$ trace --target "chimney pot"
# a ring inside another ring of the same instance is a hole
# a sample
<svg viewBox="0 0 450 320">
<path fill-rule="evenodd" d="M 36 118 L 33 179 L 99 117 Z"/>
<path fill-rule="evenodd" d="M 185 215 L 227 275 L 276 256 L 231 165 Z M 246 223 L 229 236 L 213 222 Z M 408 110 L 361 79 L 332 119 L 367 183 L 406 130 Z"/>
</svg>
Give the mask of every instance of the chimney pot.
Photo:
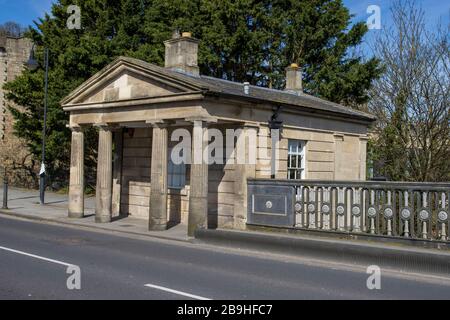
<svg viewBox="0 0 450 320">
<path fill-rule="evenodd" d="M 178 29 L 177 29 L 173 32 L 172 37 L 172 39 L 176 39 L 180 38 L 180 33 Z"/>
</svg>

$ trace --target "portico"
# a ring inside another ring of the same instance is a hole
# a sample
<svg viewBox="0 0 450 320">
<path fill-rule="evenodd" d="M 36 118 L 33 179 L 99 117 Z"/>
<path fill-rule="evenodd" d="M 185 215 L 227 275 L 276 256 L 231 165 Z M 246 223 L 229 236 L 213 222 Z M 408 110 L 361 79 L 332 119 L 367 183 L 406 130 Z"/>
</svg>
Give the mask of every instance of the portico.
<svg viewBox="0 0 450 320">
<path fill-rule="evenodd" d="M 287 69 L 287 77 L 297 77 L 292 81 L 288 81 L 286 91 L 267 89 L 199 75 L 197 63 L 198 41 L 186 33 L 166 42 L 166 61 L 164 68 L 136 59 L 120 57 L 84 83 L 62 101 L 63 109 L 70 114 L 69 126 L 72 135 L 68 216 L 81 219 L 84 215 L 84 128 L 95 127 L 98 131 L 98 147 L 95 222 L 107 223 L 119 216 L 132 216 L 147 219 L 150 230 L 165 230 L 173 224 L 180 223 L 187 225 L 188 234 L 192 236 L 197 228 L 215 227 L 245 229 L 247 216 L 247 178 L 269 178 L 271 174 L 271 161 L 277 162 L 276 178 L 284 179 L 291 174 L 291 145 L 304 146 L 304 151 L 297 150 L 299 156 L 306 154 L 306 158 L 296 164 L 305 166 L 296 168 L 307 179 L 319 178 L 330 179 L 345 172 L 349 179 L 365 179 L 365 162 L 360 155 L 365 155 L 367 128 L 374 118 L 369 115 L 301 93 L 301 73 L 299 68 L 293 65 Z M 225 155 L 244 155 L 246 160 L 209 164 L 203 158 L 212 140 L 211 132 L 221 132 L 225 138 L 227 129 L 233 129 L 232 143 L 222 150 Z M 176 164 L 171 157 L 172 151 L 181 140 L 180 131 L 187 134 L 190 163 Z M 272 141 L 268 129 L 268 122 L 281 107 L 283 111 L 279 118 L 284 124 L 283 133 L 277 141 Z M 344 152 L 357 152 L 356 161 L 338 162 Z M 275 148 L 279 154 L 276 159 L 271 159 L 271 148 Z"/>
<path fill-rule="evenodd" d="M 125 123 L 117 124 L 112 123 L 92 124 L 98 127 L 98 140 L 97 181 L 96 196 L 95 221 L 99 223 L 107 223 L 113 220 L 115 202 L 120 201 L 120 195 L 125 187 L 120 179 L 114 179 L 114 153 L 119 157 L 123 156 L 117 145 L 122 136 L 124 131 L 131 128 L 136 129 L 148 128 L 151 132 L 151 154 L 149 166 L 151 170 L 149 185 L 151 190 L 148 203 L 149 211 L 148 223 L 150 230 L 162 231 L 167 229 L 169 221 L 168 202 L 169 197 L 168 176 L 168 158 L 169 138 L 168 133 L 170 128 L 176 128 L 176 119 L 169 120 L 145 121 L 140 126 L 135 123 L 131 124 L 138 127 L 128 127 Z M 200 119 L 194 120 L 187 120 L 183 119 L 183 123 L 191 124 L 193 162 L 190 166 L 189 178 L 190 184 L 188 227 L 191 236 L 197 227 L 206 227 L 207 223 L 208 179 L 208 165 L 202 161 L 202 150 L 207 144 L 205 137 L 206 129 L 209 123 L 213 123 L 211 119 Z M 82 218 L 84 214 L 84 196 L 83 192 L 84 186 L 83 181 L 84 143 L 83 126 L 73 126 L 72 131 L 72 150 L 69 195 L 69 217 L 76 218 Z M 113 188 L 113 183 L 119 184 L 117 188 Z M 121 132 L 115 136 L 114 132 Z"/>
</svg>

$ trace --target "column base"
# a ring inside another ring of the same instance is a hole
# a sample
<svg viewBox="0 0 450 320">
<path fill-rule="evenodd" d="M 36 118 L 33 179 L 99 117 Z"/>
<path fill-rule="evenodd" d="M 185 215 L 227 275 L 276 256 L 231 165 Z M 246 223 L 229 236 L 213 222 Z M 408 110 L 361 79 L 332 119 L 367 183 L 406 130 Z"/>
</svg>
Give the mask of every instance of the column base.
<svg viewBox="0 0 450 320">
<path fill-rule="evenodd" d="M 191 196 L 189 200 L 189 205 L 188 228 L 188 236 L 194 236 L 195 230 L 203 228 L 207 228 L 207 198 L 203 197 L 193 197 Z"/>
<path fill-rule="evenodd" d="M 244 218 L 235 217 L 233 223 L 233 228 L 237 230 L 246 230 L 247 228 L 246 223 L 246 219 Z"/>
<path fill-rule="evenodd" d="M 167 225 L 165 224 L 158 224 L 160 225 L 149 226 L 148 229 L 150 231 L 166 231 L 167 229 Z"/>
<path fill-rule="evenodd" d="M 162 231 L 167 230 L 167 194 L 151 194 L 150 199 L 149 222 L 149 230 L 154 231 Z"/>
<path fill-rule="evenodd" d="M 84 218 L 84 212 L 76 212 L 68 211 L 68 216 L 69 218 L 78 219 Z"/>
<path fill-rule="evenodd" d="M 166 231 L 167 229 L 167 224 L 149 224 L 149 231 Z"/>
<path fill-rule="evenodd" d="M 95 216 L 95 222 L 98 223 L 110 223 L 111 221 L 111 217 L 109 216 Z"/>
</svg>

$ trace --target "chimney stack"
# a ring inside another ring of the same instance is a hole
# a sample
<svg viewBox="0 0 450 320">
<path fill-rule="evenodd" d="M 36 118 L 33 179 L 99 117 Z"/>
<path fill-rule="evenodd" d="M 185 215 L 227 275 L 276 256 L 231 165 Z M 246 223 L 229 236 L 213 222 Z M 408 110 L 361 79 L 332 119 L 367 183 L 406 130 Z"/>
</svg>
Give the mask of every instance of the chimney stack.
<svg viewBox="0 0 450 320">
<path fill-rule="evenodd" d="M 193 38 L 191 32 L 183 32 L 180 37 L 179 32 L 175 32 L 172 39 L 168 40 L 164 42 L 165 46 L 165 67 L 171 70 L 188 74 L 197 76 L 199 75 L 198 58 L 198 48 L 199 40 Z"/>
<path fill-rule="evenodd" d="M 302 80 L 302 70 L 297 64 L 293 63 L 288 67 L 286 69 L 286 86 L 285 91 L 290 91 L 298 94 L 303 93 Z"/>
</svg>

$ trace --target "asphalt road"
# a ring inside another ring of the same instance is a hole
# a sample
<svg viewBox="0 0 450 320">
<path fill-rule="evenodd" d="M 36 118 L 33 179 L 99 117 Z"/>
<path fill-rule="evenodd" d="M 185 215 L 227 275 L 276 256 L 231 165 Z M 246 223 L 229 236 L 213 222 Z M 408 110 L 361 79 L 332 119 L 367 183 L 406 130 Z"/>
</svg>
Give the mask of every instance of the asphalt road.
<svg viewBox="0 0 450 320">
<path fill-rule="evenodd" d="M 196 244 L 189 244 L 149 239 L 138 239 L 59 226 L 0 217 L 0 299 L 210 299 L 397 299 L 450 299 L 450 285 L 436 280 L 430 281 L 417 277 L 399 277 L 382 271 L 380 290 L 369 290 L 366 285 L 368 275 L 363 268 L 338 268 L 328 265 L 313 265 L 300 259 L 292 259 L 243 253 L 211 248 Z M 68 290 L 66 283 L 71 274 L 66 273 L 68 265 L 77 265 L 81 271 L 81 289 Z"/>
</svg>

